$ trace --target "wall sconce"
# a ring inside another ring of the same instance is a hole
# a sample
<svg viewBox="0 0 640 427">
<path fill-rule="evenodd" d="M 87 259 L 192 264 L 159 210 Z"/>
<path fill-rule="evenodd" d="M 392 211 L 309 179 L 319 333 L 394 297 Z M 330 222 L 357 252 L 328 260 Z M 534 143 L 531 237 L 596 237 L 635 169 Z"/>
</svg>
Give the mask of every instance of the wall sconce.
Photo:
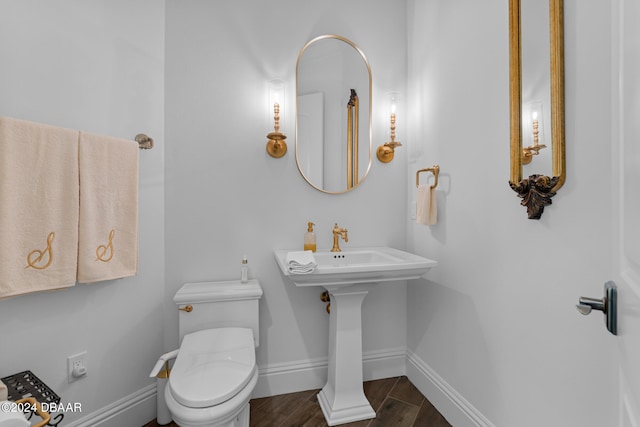
<svg viewBox="0 0 640 427">
<path fill-rule="evenodd" d="M 398 102 L 399 94 L 398 92 L 391 92 L 389 95 L 389 106 L 390 128 L 390 141 L 378 147 L 377 152 L 377 156 L 378 160 L 384 163 L 390 162 L 394 157 L 395 148 L 402 145 L 399 141 L 395 141 L 396 119 L 396 111 Z"/>
<path fill-rule="evenodd" d="M 546 148 L 546 144 L 540 144 L 541 137 L 540 136 L 540 123 L 542 115 L 542 104 L 536 103 L 530 107 L 530 121 L 525 119 L 524 123 L 531 125 L 526 127 L 530 137 L 526 139 L 532 138 L 532 145 L 522 148 L 522 162 L 524 165 L 531 163 L 534 155 L 539 155 L 539 151 L 544 148 Z"/>
<path fill-rule="evenodd" d="M 266 146 L 266 150 L 273 158 L 279 158 L 285 155 L 287 151 L 287 146 L 285 141 L 286 135 L 280 132 L 280 116 L 281 109 L 284 113 L 284 82 L 277 80 L 273 80 L 269 82 L 269 115 L 270 117 L 273 110 L 274 127 L 274 131 L 267 134 L 268 141 Z"/>
</svg>

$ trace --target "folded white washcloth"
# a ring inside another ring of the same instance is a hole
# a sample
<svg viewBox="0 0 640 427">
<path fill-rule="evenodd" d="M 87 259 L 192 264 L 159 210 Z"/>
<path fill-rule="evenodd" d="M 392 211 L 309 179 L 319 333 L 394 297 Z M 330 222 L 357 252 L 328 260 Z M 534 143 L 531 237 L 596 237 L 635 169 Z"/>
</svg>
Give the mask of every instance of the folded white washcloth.
<svg viewBox="0 0 640 427">
<path fill-rule="evenodd" d="M 286 258 L 287 267 L 289 272 L 299 274 L 305 274 L 313 272 L 317 266 L 314 256 L 312 251 L 308 250 L 309 251 L 288 252 Z"/>
</svg>

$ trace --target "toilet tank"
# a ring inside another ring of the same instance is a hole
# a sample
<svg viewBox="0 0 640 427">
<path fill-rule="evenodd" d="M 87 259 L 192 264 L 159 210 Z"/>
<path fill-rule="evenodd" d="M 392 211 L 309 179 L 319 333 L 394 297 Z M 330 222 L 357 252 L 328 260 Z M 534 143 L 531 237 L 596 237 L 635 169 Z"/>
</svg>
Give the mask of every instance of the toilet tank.
<svg viewBox="0 0 640 427">
<path fill-rule="evenodd" d="M 185 334 L 206 329 L 225 327 L 245 327 L 253 330 L 255 346 L 259 346 L 259 300 L 263 293 L 260 283 L 255 278 L 243 284 L 239 280 L 231 281 L 188 283 L 183 285 L 174 296 L 174 301 L 179 307 L 179 329 L 180 343 Z M 191 311 L 183 310 L 188 306 L 192 306 Z"/>
</svg>

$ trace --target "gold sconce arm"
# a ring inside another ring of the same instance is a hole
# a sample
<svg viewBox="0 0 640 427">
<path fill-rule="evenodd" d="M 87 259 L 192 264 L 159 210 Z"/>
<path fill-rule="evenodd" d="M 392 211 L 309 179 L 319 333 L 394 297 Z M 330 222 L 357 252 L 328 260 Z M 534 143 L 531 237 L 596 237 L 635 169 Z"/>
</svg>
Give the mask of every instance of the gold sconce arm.
<svg viewBox="0 0 640 427">
<path fill-rule="evenodd" d="M 390 123 L 391 121 L 390 130 L 391 130 L 390 137 L 391 141 L 379 146 L 377 150 L 377 156 L 378 160 L 384 163 L 389 163 L 394 158 L 395 148 L 402 145 L 400 141 L 395 141 L 396 118 L 395 114 L 391 114 Z"/>
<path fill-rule="evenodd" d="M 266 151 L 274 158 L 281 158 L 286 154 L 287 150 L 287 145 L 285 141 L 287 137 L 286 135 L 280 132 L 279 117 L 279 104 L 275 102 L 274 107 L 274 132 L 269 133 L 267 136 L 269 140 L 266 147 Z"/>
<path fill-rule="evenodd" d="M 542 144 L 536 144 L 529 146 L 522 149 L 522 164 L 530 164 L 534 155 L 539 155 L 539 151 L 544 148 L 546 148 L 546 145 Z"/>
</svg>

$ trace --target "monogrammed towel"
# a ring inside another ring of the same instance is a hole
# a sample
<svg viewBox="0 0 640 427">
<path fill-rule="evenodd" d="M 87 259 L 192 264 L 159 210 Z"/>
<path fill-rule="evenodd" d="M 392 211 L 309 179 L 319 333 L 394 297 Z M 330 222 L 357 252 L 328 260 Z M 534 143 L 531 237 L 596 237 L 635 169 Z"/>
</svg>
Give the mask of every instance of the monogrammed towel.
<svg viewBox="0 0 640 427">
<path fill-rule="evenodd" d="M 44 124 L 4 117 L 0 117 L 0 299 L 33 292 L 72 287 L 76 282 L 77 261 L 79 184 L 78 177 L 78 131 L 51 126 Z"/>
<path fill-rule="evenodd" d="M 78 260 L 78 282 L 88 283 L 132 276 L 137 273 L 138 255 L 138 142 L 81 132 L 79 146 L 80 200 Z"/>
</svg>

